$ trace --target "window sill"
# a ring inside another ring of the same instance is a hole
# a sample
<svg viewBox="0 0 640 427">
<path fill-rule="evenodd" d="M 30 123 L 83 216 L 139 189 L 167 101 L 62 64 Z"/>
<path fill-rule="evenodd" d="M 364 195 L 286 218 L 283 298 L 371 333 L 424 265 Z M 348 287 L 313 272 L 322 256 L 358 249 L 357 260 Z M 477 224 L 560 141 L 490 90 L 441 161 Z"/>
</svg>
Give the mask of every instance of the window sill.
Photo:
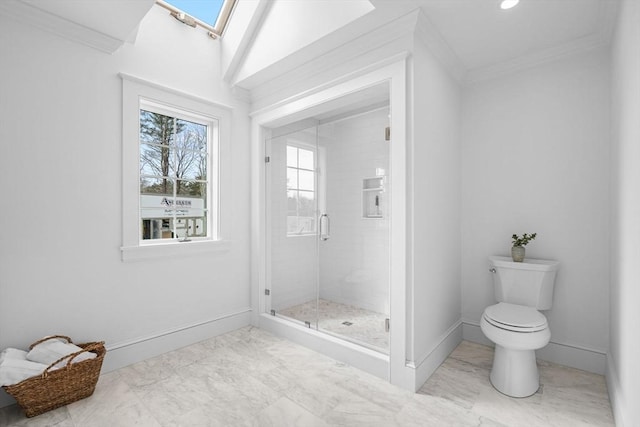
<svg viewBox="0 0 640 427">
<path fill-rule="evenodd" d="M 132 262 L 162 258 L 169 258 L 182 257 L 207 253 L 217 253 L 230 251 L 231 246 L 231 242 L 224 240 L 207 240 L 205 241 L 177 242 L 172 242 L 134 246 L 121 247 L 122 259 L 123 262 Z"/>
</svg>

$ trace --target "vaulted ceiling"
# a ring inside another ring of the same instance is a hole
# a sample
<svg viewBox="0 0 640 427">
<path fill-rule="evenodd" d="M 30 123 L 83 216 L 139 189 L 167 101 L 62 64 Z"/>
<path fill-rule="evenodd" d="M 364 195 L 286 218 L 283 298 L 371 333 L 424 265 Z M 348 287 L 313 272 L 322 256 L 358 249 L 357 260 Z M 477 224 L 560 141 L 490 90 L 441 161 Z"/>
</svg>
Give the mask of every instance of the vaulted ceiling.
<svg viewBox="0 0 640 427">
<path fill-rule="evenodd" d="M 353 33 L 366 31 L 419 8 L 449 50 L 466 80 L 470 81 L 574 52 L 609 43 L 617 10 L 617 0 L 521 0 L 517 7 L 505 11 L 498 7 L 498 0 L 368 0 L 375 8 L 362 17 L 367 25 L 356 26 Z M 66 0 L 1 0 L 0 10 L 39 26 L 110 53 L 114 52 L 126 41 L 134 41 L 136 28 L 155 0 L 94 0 L 88 1 Z M 327 3 L 325 7 L 335 9 L 340 2 L 333 0 L 295 0 L 301 2 Z M 325 43 L 325 50 L 345 42 L 334 36 L 330 42 Z M 267 11 L 273 3 L 268 0 L 253 1 L 268 5 L 255 10 Z M 325 39 L 332 35 L 322 34 Z"/>
</svg>

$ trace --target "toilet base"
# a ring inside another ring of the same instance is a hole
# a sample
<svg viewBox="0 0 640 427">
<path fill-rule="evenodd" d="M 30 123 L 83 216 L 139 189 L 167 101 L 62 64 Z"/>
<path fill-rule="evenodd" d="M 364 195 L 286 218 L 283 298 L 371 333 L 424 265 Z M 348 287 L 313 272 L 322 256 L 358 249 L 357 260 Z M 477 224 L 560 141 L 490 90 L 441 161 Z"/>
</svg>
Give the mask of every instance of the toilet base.
<svg viewBox="0 0 640 427">
<path fill-rule="evenodd" d="M 493 365 L 490 376 L 490 380 L 495 389 L 506 395 L 513 397 L 527 397 L 536 393 L 539 387 L 539 375 L 534 350 L 520 350 L 508 349 L 496 344 L 495 348 Z"/>
</svg>

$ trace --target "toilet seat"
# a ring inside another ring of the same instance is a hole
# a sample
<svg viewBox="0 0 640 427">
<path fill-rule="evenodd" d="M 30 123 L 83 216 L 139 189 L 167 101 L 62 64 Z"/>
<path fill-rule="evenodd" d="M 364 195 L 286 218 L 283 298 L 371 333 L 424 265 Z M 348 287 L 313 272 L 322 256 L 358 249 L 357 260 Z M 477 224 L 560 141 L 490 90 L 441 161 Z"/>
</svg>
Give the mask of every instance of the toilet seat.
<svg viewBox="0 0 640 427">
<path fill-rule="evenodd" d="M 483 316 L 486 321 L 492 325 L 499 328 L 515 332 L 528 333 L 542 331 L 548 327 L 546 317 L 534 308 L 530 307 L 507 303 L 500 302 L 500 303 L 490 306 L 486 308 Z"/>
</svg>

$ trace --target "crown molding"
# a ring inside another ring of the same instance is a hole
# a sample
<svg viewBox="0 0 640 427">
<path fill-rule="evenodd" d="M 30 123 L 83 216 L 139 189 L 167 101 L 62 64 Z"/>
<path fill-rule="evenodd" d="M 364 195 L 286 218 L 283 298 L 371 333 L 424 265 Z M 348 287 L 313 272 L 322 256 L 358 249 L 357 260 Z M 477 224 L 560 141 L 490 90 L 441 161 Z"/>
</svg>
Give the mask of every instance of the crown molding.
<svg viewBox="0 0 640 427">
<path fill-rule="evenodd" d="M 474 69 L 468 71 L 464 83 L 469 85 L 493 79 L 553 62 L 568 56 L 585 52 L 607 45 L 608 41 L 603 40 L 600 34 L 593 34 L 588 36 L 568 42 L 564 44 L 530 54 L 518 57 L 514 59 L 487 66 Z"/>
<path fill-rule="evenodd" d="M 455 80 L 459 83 L 463 82 L 467 72 L 467 70 L 456 54 L 440 33 L 428 18 L 424 12 L 420 10 L 416 27 L 415 32 L 416 37 L 440 62 Z"/>
<path fill-rule="evenodd" d="M 618 1 L 601 1 L 599 13 L 602 17 L 599 28 L 594 32 L 586 36 L 546 49 L 495 64 L 468 70 L 463 83 L 469 85 L 503 76 L 520 71 L 533 68 L 576 54 L 582 53 L 609 45 L 613 36 L 618 10 Z"/>
<path fill-rule="evenodd" d="M 45 31 L 109 54 L 113 53 L 121 47 L 126 41 L 95 30 L 21 1 L 17 0 L 2 0 L 0 3 L 0 13 L 21 22 Z M 129 35 L 128 39 L 131 39 L 131 35 Z"/>
</svg>

